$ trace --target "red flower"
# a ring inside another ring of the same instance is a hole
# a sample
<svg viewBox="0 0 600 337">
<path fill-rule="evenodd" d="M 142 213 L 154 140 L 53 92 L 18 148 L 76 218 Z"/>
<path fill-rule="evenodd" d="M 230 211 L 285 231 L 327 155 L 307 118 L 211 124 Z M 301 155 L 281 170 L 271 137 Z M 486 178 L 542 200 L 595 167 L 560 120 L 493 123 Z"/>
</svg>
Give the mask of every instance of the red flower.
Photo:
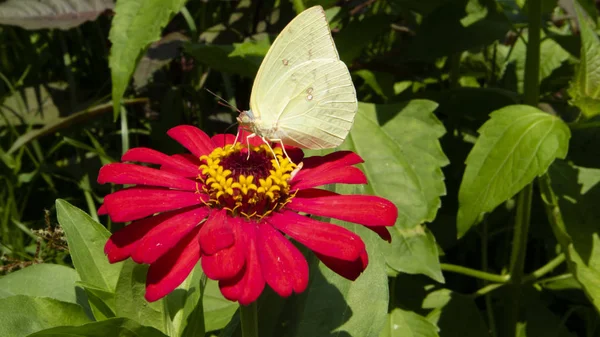
<svg viewBox="0 0 600 337">
<path fill-rule="evenodd" d="M 160 165 L 159 169 L 127 163 L 112 163 L 101 168 L 97 182 L 136 185 L 107 195 L 98 213 L 109 215 L 114 222 L 132 222 L 111 236 L 104 249 L 109 261 L 114 263 L 131 257 L 135 262 L 151 264 L 147 276 L 146 300 L 156 301 L 174 290 L 187 276 L 200 259 L 205 275 L 218 281 L 224 297 L 244 305 L 256 301 L 266 283 L 283 297 L 304 291 L 308 283 L 308 264 L 303 255 L 287 238 L 292 238 L 312 250 L 323 263 L 342 276 L 354 280 L 367 266 L 368 258 L 364 243 L 359 236 L 342 227 L 319 221 L 297 213 L 300 212 L 362 224 L 373 230 L 386 240 L 392 240 L 385 226 L 392 226 L 397 218 L 397 209 L 390 201 L 379 197 L 363 195 L 341 195 L 314 187 L 332 183 L 366 184 L 366 176 L 353 165 L 363 162 L 357 154 L 342 150 L 329 155 L 305 158 L 299 149 L 285 148 L 292 161 L 303 164 L 302 169 L 294 171 L 297 166 L 282 154 L 282 148 L 273 149 L 278 158 L 278 166 L 269 147 L 257 139 L 250 139 L 251 149 L 245 144 L 234 144 L 234 135 L 218 135 L 211 138 L 194 126 L 177 126 L 167 133 L 192 153 L 170 156 L 148 148 L 133 148 L 123 155 L 122 161 L 134 161 Z"/>
</svg>

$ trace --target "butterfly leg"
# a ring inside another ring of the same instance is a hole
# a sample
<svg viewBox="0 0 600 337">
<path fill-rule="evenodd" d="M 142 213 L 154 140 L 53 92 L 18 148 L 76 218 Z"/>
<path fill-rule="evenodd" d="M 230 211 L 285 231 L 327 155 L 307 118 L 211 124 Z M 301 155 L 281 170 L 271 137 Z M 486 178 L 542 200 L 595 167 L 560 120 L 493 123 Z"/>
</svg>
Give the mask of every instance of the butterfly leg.
<svg viewBox="0 0 600 337">
<path fill-rule="evenodd" d="M 282 150 L 286 157 L 290 162 L 290 163 L 294 164 L 293 162 L 287 153 L 284 145 L 282 140 L 280 139 L 272 139 L 271 141 L 275 142 L 279 142 L 281 146 Z"/>
<path fill-rule="evenodd" d="M 247 160 L 249 160 L 250 154 L 250 145 L 249 141 L 251 137 L 252 138 L 256 136 L 256 134 L 254 133 L 251 134 L 246 137 L 246 139 L 248 147 L 248 153 Z"/>
<path fill-rule="evenodd" d="M 276 162 L 278 167 L 280 167 L 280 165 L 276 155 L 273 149 L 270 144 L 270 143 L 265 137 L 261 137 L 261 138 L 263 141 L 269 148 Z"/>
<path fill-rule="evenodd" d="M 232 145 L 231 144 L 231 148 L 233 148 L 237 142 L 239 138 L 240 132 L 239 128 L 236 134 L 236 136 Z"/>
</svg>

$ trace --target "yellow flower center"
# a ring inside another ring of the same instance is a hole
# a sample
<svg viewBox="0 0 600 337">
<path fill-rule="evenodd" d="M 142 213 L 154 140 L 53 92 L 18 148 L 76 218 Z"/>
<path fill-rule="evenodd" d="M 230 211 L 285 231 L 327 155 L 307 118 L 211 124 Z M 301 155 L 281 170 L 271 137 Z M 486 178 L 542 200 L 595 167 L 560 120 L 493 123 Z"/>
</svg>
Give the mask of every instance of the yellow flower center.
<svg viewBox="0 0 600 337">
<path fill-rule="evenodd" d="M 241 216 L 246 218 L 259 220 L 269 214 L 282 208 L 293 197 L 288 182 L 296 165 L 284 156 L 281 148 L 272 149 L 277 157 L 277 162 L 273 157 L 271 150 L 266 144 L 248 148 L 240 142 L 232 146 L 218 147 L 211 153 L 200 158 L 203 164 L 199 166 L 200 173 L 198 190 L 209 195 L 211 199 L 206 203 L 210 207 L 228 210 L 232 216 Z"/>
</svg>

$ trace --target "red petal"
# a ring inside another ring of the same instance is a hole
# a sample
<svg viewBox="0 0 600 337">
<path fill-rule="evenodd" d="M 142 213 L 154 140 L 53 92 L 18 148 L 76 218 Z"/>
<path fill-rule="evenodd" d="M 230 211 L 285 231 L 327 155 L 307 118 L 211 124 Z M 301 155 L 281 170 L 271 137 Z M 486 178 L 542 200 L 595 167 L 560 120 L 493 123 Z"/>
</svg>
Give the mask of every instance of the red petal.
<svg viewBox="0 0 600 337">
<path fill-rule="evenodd" d="M 292 181 L 291 186 L 292 189 L 305 189 L 324 185 L 337 183 L 352 184 L 367 184 L 367 179 L 363 172 L 358 168 L 350 166 L 328 170 L 321 170 L 317 168 L 309 170 L 302 168 Z"/>
<path fill-rule="evenodd" d="M 260 263 L 258 257 L 256 246 L 255 229 L 256 225 L 244 225 L 243 229 L 245 233 L 246 259 L 245 266 L 242 272 L 237 276 L 228 280 L 223 280 L 219 282 L 220 289 L 225 298 L 234 301 L 238 301 L 242 305 L 247 305 L 255 301 L 259 297 L 263 290 L 265 285 L 265 281 L 263 277 Z"/>
<path fill-rule="evenodd" d="M 203 225 L 199 234 L 199 241 L 202 252 L 205 255 L 212 255 L 223 249 L 227 248 L 233 245 L 235 241 L 234 235 L 227 218 L 227 214 L 225 210 L 221 210 L 215 212 L 209 216 L 208 220 Z"/>
<path fill-rule="evenodd" d="M 297 248 L 269 224 L 264 223 L 258 226 L 257 233 L 258 254 L 265 281 L 270 285 L 273 290 L 283 297 L 289 297 L 293 292 L 299 293 L 305 290 L 308 283 L 308 265 L 306 260 Z"/>
<path fill-rule="evenodd" d="M 167 133 L 168 135 L 177 141 L 197 157 L 199 158 L 203 155 L 206 155 L 210 153 L 214 150 L 215 146 L 207 135 L 199 129 L 190 125 L 181 125 L 170 129 Z"/>
<path fill-rule="evenodd" d="M 289 204 L 285 207 L 298 211 L 320 216 L 334 218 L 368 226 L 393 226 L 397 218 L 398 214 L 396 206 L 388 200 L 376 196 L 360 195 L 340 195 L 329 191 L 313 189 L 299 191 Z"/>
<path fill-rule="evenodd" d="M 173 173 L 180 176 L 190 178 L 197 178 L 199 175 L 199 167 L 201 164 L 200 159 L 191 154 L 178 154 L 170 156 L 177 161 L 188 163 L 186 165 L 192 164 L 195 169 L 195 171 L 186 166 L 186 168 L 182 169 L 180 165 L 176 167 L 167 165 L 161 165 L 160 170 Z"/>
<path fill-rule="evenodd" d="M 227 222 L 234 234 L 235 240 L 234 244 L 231 247 L 223 249 L 212 255 L 208 255 L 204 256 L 201 262 L 204 273 L 210 278 L 216 280 L 228 279 L 237 275 L 244 265 L 246 248 L 244 243 L 245 241 L 244 234 L 241 229 L 242 221 L 240 218 L 234 217 L 227 217 Z"/>
<path fill-rule="evenodd" d="M 103 205 L 105 204 L 101 205 L 97 211 L 97 214 L 100 215 L 104 215 L 108 214 L 108 211 L 105 205 Z"/>
<path fill-rule="evenodd" d="M 106 164 L 100 169 L 98 177 L 98 183 L 103 184 L 108 182 L 118 184 L 134 184 L 156 186 L 167 187 L 177 189 L 192 191 L 196 191 L 196 182 L 192 180 L 167 172 L 147 167 L 132 164 L 118 163 Z"/>
<path fill-rule="evenodd" d="M 172 210 L 194 205 L 202 204 L 202 201 L 207 198 L 205 195 L 193 192 L 162 189 L 157 189 L 138 187 L 117 191 L 104 197 L 104 204 L 112 220 L 116 222 L 125 222 L 140 219 L 156 213 Z"/>
<path fill-rule="evenodd" d="M 368 255 L 365 249 L 356 260 L 352 261 L 347 261 L 336 259 L 332 257 L 323 255 L 316 253 L 316 256 L 329 268 L 341 276 L 346 278 L 350 280 L 355 280 L 366 268 L 368 264 Z"/>
<path fill-rule="evenodd" d="M 218 147 L 224 147 L 227 145 L 233 144 L 233 143 L 235 139 L 235 135 L 229 134 L 218 134 L 211 137 L 212 142 Z"/>
<path fill-rule="evenodd" d="M 138 245 L 141 239 L 151 230 L 166 219 L 173 215 L 171 213 L 164 213 L 162 214 L 133 222 L 111 235 L 111 236 L 105 245 L 104 252 L 107 256 L 110 263 L 118 262 L 128 258 Z"/>
<path fill-rule="evenodd" d="M 147 148 L 138 147 L 128 150 L 121 158 L 122 161 L 134 161 L 155 164 L 161 165 L 161 168 L 167 167 L 185 177 L 196 177 L 198 174 L 198 165 L 194 165 L 188 161 L 174 156 L 169 156 L 155 150 Z"/>
<path fill-rule="evenodd" d="M 313 169 L 326 170 L 359 164 L 365 161 L 357 154 L 353 152 L 349 151 L 337 151 L 324 156 L 314 156 L 304 159 L 304 167 L 308 170 Z"/>
<path fill-rule="evenodd" d="M 200 208 L 196 207 L 195 208 L 170 212 L 172 215 L 166 219 L 146 234 L 132 253 L 132 259 L 138 263 L 143 263 L 152 264 L 174 247 L 208 215 L 208 209 L 204 207 Z"/>
<path fill-rule="evenodd" d="M 192 270 L 200 258 L 200 251 L 198 241 L 196 237 L 200 228 L 196 227 L 195 229 L 188 233 L 184 239 L 175 247 L 149 267 L 146 282 L 146 291 L 145 298 L 150 302 L 160 299 L 170 293 L 182 283 Z"/>
<path fill-rule="evenodd" d="M 326 223 L 309 218 L 290 211 L 285 211 L 282 213 L 275 213 L 269 217 L 268 222 L 297 241 L 301 243 L 310 249 L 321 254 L 349 261 L 354 261 L 365 248 L 364 244 L 360 237 L 354 233 L 342 227 Z"/>
</svg>

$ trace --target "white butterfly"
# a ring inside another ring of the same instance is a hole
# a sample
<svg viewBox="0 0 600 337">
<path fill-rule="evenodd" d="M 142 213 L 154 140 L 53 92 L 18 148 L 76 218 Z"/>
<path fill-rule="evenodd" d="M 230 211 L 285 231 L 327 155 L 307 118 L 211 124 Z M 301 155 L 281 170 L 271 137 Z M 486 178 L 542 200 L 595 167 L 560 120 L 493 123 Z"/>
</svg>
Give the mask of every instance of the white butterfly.
<svg viewBox="0 0 600 337">
<path fill-rule="evenodd" d="M 253 85 L 249 110 L 241 112 L 237 120 L 241 127 L 252 133 L 248 138 L 259 136 L 266 143 L 273 142 L 308 149 L 324 149 L 337 147 L 344 141 L 353 123 L 357 108 L 356 92 L 349 72 L 345 64 L 340 60 L 322 6 L 315 6 L 302 12 L 285 27 L 271 46 L 260 67 Z"/>
</svg>

